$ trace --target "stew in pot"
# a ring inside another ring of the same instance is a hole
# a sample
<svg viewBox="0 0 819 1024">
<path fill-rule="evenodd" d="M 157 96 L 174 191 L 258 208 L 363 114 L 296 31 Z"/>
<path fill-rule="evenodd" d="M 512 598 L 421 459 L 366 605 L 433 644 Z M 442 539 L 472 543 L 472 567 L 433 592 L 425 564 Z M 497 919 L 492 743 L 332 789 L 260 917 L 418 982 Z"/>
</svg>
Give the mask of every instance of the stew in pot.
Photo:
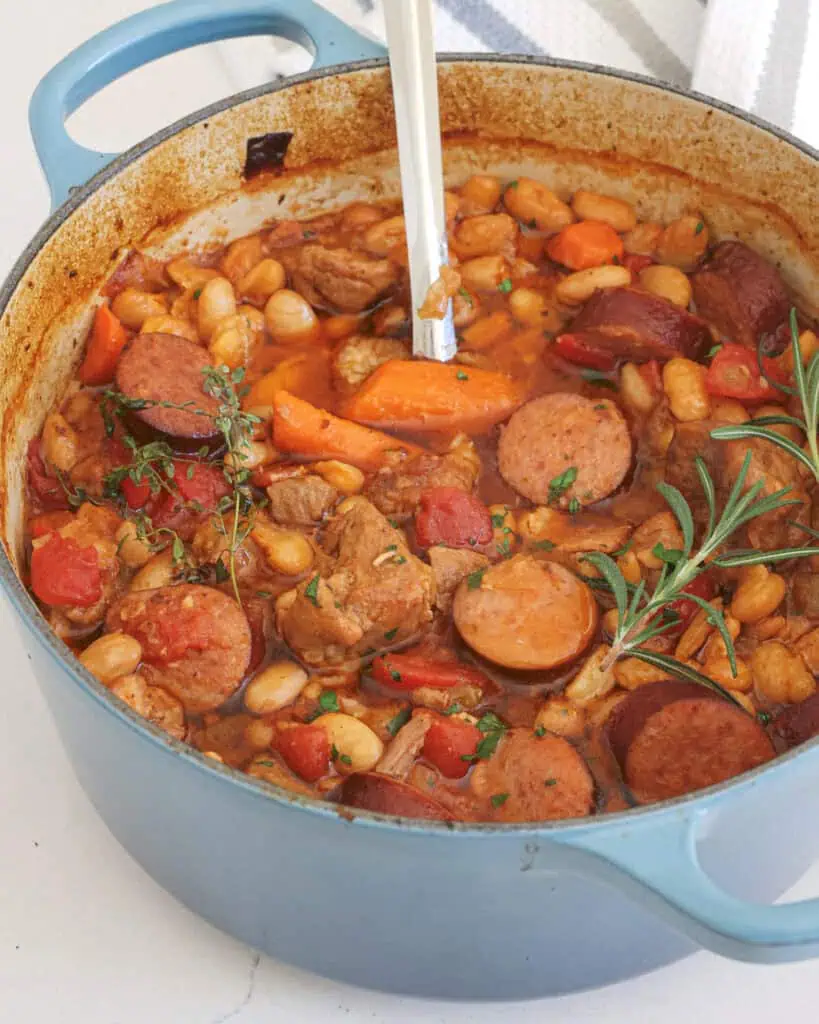
<svg viewBox="0 0 819 1024">
<path fill-rule="evenodd" d="M 538 181 L 477 175 L 446 197 L 452 264 L 430 291 L 422 313 L 441 317 L 451 300 L 460 348 L 450 365 L 412 359 L 404 223 L 397 206 L 358 203 L 303 223 L 282 219 L 217 251 L 182 255 L 162 264 L 134 250 L 104 288 L 76 378 L 28 451 L 30 587 L 56 633 L 110 692 L 160 728 L 219 761 L 287 789 L 359 809 L 441 820 L 516 822 L 579 817 L 686 794 L 754 768 L 819 732 L 819 593 L 817 412 L 819 345 L 808 318 L 795 310 L 778 270 L 742 241 L 710 241 L 708 226 L 696 211 L 666 224 L 640 222 L 628 202 L 579 189 L 566 203 Z"/>
</svg>

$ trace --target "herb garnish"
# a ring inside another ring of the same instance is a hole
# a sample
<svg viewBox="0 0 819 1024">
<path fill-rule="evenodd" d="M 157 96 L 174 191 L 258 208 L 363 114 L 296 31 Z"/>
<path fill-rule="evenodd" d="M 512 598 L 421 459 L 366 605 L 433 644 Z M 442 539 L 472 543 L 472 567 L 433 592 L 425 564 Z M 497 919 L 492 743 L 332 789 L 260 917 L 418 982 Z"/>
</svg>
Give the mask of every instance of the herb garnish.
<svg viewBox="0 0 819 1024">
<path fill-rule="evenodd" d="M 495 809 L 501 806 L 505 803 L 509 796 L 509 792 L 500 792 L 492 795 L 490 799 L 491 804 Z"/>
<path fill-rule="evenodd" d="M 474 301 L 472 296 L 470 292 L 464 287 L 459 287 L 458 294 L 467 302 L 470 307 L 474 305 Z"/>
<path fill-rule="evenodd" d="M 304 593 L 306 598 L 317 607 L 319 606 L 318 595 L 318 588 L 320 580 L 320 574 L 316 573 L 306 585 Z"/>
<path fill-rule="evenodd" d="M 603 372 L 592 369 L 584 369 L 580 371 L 580 376 L 586 381 L 600 387 L 605 387 L 616 391 L 617 387 L 615 382 Z"/>
<path fill-rule="evenodd" d="M 513 285 L 511 279 L 507 277 L 502 280 L 498 286 L 498 290 L 502 293 L 507 294 L 512 291 Z"/>
<path fill-rule="evenodd" d="M 332 712 L 336 712 L 340 711 L 337 694 L 332 688 L 322 691 L 319 697 L 318 702 L 323 712 L 327 713 Z"/>
<path fill-rule="evenodd" d="M 461 760 L 469 762 L 488 759 L 495 751 L 500 740 L 507 730 L 507 726 L 494 712 L 486 712 L 477 723 L 477 728 L 485 735 L 478 743 L 474 754 L 461 755 Z"/>
<path fill-rule="evenodd" d="M 465 381 L 469 380 L 468 374 L 462 370 L 458 370 L 456 374 L 456 379 L 460 381 Z"/>
<path fill-rule="evenodd" d="M 549 484 L 547 503 L 551 504 L 558 500 L 572 485 L 577 478 L 578 471 L 576 466 L 570 466 L 560 474 L 554 477 Z"/>
<path fill-rule="evenodd" d="M 408 707 L 404 707 L 391 719 L 387 723 L 385 727 L 387 731 L 391 736 L 395 736 L 400 730 L 411 718 L 411 709 Z"/>
<path fill-rule="evenodd" d="M 483 568 L 474 571 L 466 577 L 468 590 L 474 590 L 480 588 L 483 576 L 487 569 Z"/>
</svg>

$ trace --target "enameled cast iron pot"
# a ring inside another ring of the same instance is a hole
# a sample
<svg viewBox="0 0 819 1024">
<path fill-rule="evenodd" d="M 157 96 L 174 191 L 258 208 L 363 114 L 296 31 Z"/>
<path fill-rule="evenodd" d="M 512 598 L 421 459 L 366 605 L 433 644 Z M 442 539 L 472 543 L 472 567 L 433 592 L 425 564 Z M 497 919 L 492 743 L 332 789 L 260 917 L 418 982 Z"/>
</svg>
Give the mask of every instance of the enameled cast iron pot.
<svg viewBox="0 0 819 1024">
<path fill-rule="evenodd" d="M 390 990 L 454 997 L 521 998 L 607 983 L 670 962 L 701 945 L 736 958 L 764 962 L 802 959 L 819 952 L 819 899 L 781 907 L 768 905 L 798 878 L 819 851 L 819 740 L 727 785 L 660 806 L 578 822 L 528 826 L 416 824 L 359 812 L 353 820 L 326 803 L 305 800 L 215 764 L 152 727 L 109 696 L 56 639 L 20 582 L 25 450 L 79 360 L 94 295 L 128 246 L 137 242 L 155 255 L 247 234 L 273 215 L 303 216 L 353 200 L 398 195 L 389 78 L 382 50 L 306 0 L 179 0 L 117 24 L 67 57 L 39 85 L 30 108 L 35 143 L 52 189 L 55 211 L 15 266 L 0 295 L 0 531 L 4 546 L 0 574 L 77 777 L 115 837 L 160 884 L 212 923 L 271 955 L 337 978 Z M 780 264 L 801 302 L 813 311 L 819 272 L 819 166 L 815 152 L 766 125 L 705 99 L 603 69 L 516 57 L 451 56 L 439 64 L 447 179 L 457 182 L 476 170 L 535 175 L 565 194 L 579 185 L 628 198 L 645 218 L 669 219 L 685 208 L 701 208 L 715 236 L 739 235 Z M 93 153 L 72 143 L 63 127 L 66 115 L 111 80 L 160 55 L 220 38 L 275 32 L 310 45 L 323 69 L 222 101 L 153 136 L 121 157 Z M 248 138 L 275 131 L 294 132 L 282 174 L 248 186 L 241 180 Z"/>
</svg>

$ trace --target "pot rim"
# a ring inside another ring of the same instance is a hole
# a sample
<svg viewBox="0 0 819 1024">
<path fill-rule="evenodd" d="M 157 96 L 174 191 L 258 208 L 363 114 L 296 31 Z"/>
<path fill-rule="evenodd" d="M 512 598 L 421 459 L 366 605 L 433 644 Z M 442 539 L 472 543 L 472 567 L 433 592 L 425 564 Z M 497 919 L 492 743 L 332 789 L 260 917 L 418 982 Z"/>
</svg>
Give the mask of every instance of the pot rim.
<svg viewBox="0 0 819 1024">
<path fill-rule="evenodd" d="M 44 649 L 84 693 L 131 728 L 149 738 L 161 752 L 182 757 L 195 769 L 205 770 L 246 791 L 249 796 L 271 799 L 284 807 L 322 816 L 344 825 L 358 825 L 395 831 L 467 837 L 471 835 L 542 839 L 559 835 L 567 838 L 580 831 L 620 830 L 625 825 L 651 825 L 662 817 L 686 815 L 708 800 L 723 800 L 772 777 L 798 756 L 819 748 L 819 737 L 776 757 L 774 761 L 722 783 L 661 803 L 590 817 L 537 823 L 439 822 L 405 818 L 345 807 L 310 797 L 303 797 L 217 762 L 182 741 L 175 740 L 120 701 L 114 702 L 111 693 L 82 666 L 50 627 L 14 569 L 4 546 L 0 544 L 0 584 L 14 607 Z M 197 110 L 159 130 L 120 154 L 83 184 L 72 189 L 69 198 L 49 215 L 15 262 L 0 289 L 0 318 L 32 261 L 43 246 L 86 199 L 142 155 L 183 130 L 238 105 L 310 81 L 389 66 L 387 58 L 376 58 L 322 67 L 236 93 Z M 801 139 L 757 116 L 709 96 L 646 76 L 596 64 L 517 54 L 447 52 L 438 55 L 438 64 L 473 63 L 545 66 L 626 81 L 696 101 L 753 125 L 819 162 L 819 151 Z"/>
</svg>

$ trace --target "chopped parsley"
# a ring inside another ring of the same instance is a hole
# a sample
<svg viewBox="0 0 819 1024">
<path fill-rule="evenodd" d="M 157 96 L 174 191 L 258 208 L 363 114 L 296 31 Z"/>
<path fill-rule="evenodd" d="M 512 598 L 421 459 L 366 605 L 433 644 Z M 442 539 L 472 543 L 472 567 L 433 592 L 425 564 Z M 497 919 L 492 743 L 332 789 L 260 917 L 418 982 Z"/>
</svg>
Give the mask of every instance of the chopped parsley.
<svg viewBox="0 0 819 1024">
<path fill-rule="evenodd" d="M 497 553 L 504 558 L 510 557 L 512 553 L 510 537 L 506 536 L 496 544 Z"/>
<path fill-rule="evenodd" d="M 352 760 L 350 756 L 346 754 L 339 754 L 338 760 L 342 763 L 348 766 L 352 766 Z"/>
<path fill-rule="evenodd" d="M 409 707 L 404 707 L 391 719 L 387 723 L 385 727 L 388 732 L 391 736 L 395 736 L 400 730 L 411 718 L 411 711 Z"/>
<path fill-rule="evenodd" d="M 544 783 L 545 787 L 551 787 L 557 785 L 558 781 L 557 778 L 552 777 L 546 779 Z"/>
<path fill-rule="evenodd" d="M 460 287 L 458 290 L 458 294 L 467 302 L 469 306 L 473 306 L 474 302 L 473 298 L 470 292 L 464 287 Z"/>
<path fill-rule="evenodd" d="M 572 485 L 577 480 L 578 471 L 576 466 L 570 466 L 560 474 L 554 477 L 549 483 L 548 496 L 548 503 L 551 504 L 560 498 Z"/>
<path fill-rule="evenodd" d="M 756 715 L 757 719 L 762 726 L 766 726 L 770 724 L 772 717 L 770 713 L 764 710 L 759 710 Z"/>
<path fill-rule="evenodd" d="M 547 539 L 535 542 L 533 546 L 536 549 L 546 551 L 550 551 L 554 549 L 556 545 L 551 541 Z"/>
<path fill-rule="evenodd" d="M 395 669 L 389 668 L 389 671 L 391 679 L 396 682 L 400 682 L 402 679 L 401 673 Z"/>
<path fill-rule="evenodd" d="M 497 808 L 501 806 L 505 803 L 509 796 L 509 792 L 495 793 L 491 796 L 490 801 L 493 807 Z"/>
<path fill-rule="evenodd" d="M 483 733 L 487 733 L 496 730 L 506 730 L 506 725 L 494 712 L 486 712 L 477 723 L 477 728 Z"/>
<path fill-rule="evenodd" d="M 477 727 L 483 735 L 477 746 L 474 754 L 461 755 L 461 760 L 468 761 L 485 760 L 491 757 L 495 751 L 500 740 L 508 728 L 505 724 L 494 712 L 486 712 L 477 723 Z"/>
<path fill-rule="evenodd" d="M 269 768 L 275 767 L 275 763 L 271 760 L 266 759 L 262 760 L 258 760 L 253 763 L 257 766 L 271 767 Z"/>
<path fill-rule="evenodd" d="M 307 599 L 317 607 L 319 606 L 318 595 L 318 588 L 320 579 L 320 575 L 318 573 L 308 582 L 304 592 Z"/>
<path fill-rule="evenodd" d="M 502 280 L 498 286 L 498 290 L 504 294 L 508 294 L 512 290 L 513 286 L 511 279 L 507 277 Z"/>
<path fill-rule="evenodd" d="M 479 589 L 486 569 L 482 568 L 474 571 L 467 576 L 467 586 L 469 590 Z"/>
<path fill-rule="evenodd" d="M 546 734 L 546 730 L 543 725 L 539 725 L 534 729 L 534 733 L 538 738 L 542 738 Z"/>
<path fill-rule="evenodd" d="M 256 590 L 256 596 L 262 599 L 269 599 L 274 595 L 270 591 L 264 590 Z M 217 563 L 217 566 L 221 563 Z"/>
<path fill-rule="evenodd" d="M 704 222 L 699 221 L 696 226 L 694 231 L 695 235 L 699 235 L 704 229 Z"/>
<path fill-rule="evenodd" d="M 215 578 L 217 583 L 227 582 L 230 578 L 230 573 L 228 568 L 224 563 L 224 561 L 220 558 L 215 564 Z"/>
<path fill-rule="evenodd" d="M 336 712 L 340 711 L 337 694 L 333 689 L 327 689 L 320 694 L 318 702 L 323 712 L 327 713 L 332 712 Z"/>
<path fill-rule="evenodd" d="M 458 370 L 456 374 L 456 379 L 460 381 L 465 381 L 469 380 L 468 374 L 462 370 Z"/>
<path fill-rule="evenodd" d="M 722 343 L 718 343 L 711 347 L 711 348 L 706 355 L 706 359 L 711 359 L 719 353 L 723 347 Z"/>
<path fill-rule="evenodd" d="M 498 529 L 503 528 L 505 524 L 506 514 L 504 513 L 493 513 L 491 516 L 491 522 L 493 527 Z"/>
<path fill-rule="evenodd" d="M 575 497 L 569 500 L 568 511 L 572 516 L 578 513 L 580 509 L 580 504 L 579 500 Z"/>
<path fill-rule="evenodd" d="M 446 708 L 441 713 L 446 716 L 450 716 L 462 711 L 462 708 L 459 702 L 455 701 Z"/>
<path fill-rule="evenodd" d="M 667 549 L 661 542 L 657 542 L 652 549 L 652 554 L 666 564 L 673 566 L 677 564 L 683 556 L 683 551 L 679 549 Z"/>
<path fill-rule="evenodd" d="M 583 369 L 580 374 L 583 379 L 588 382 L 596 385 L 600 387 L 605 387 L 616 390 L 616 383 L 604 373 L 600 371 L 592 369 Z"/>
<path fill-rule="evenodd" d="M 193 293 L 193 299 L 197 301 L 200 297 L 202 293 L 202 288 L 197 288 Z"/>
<path fill-rule="evenodd" d="M 394 627 L 394 628 L 384 633 L 384 640 L 390 641 L 396 637 L 398 631 L 398 627 Z"/>
<path fill-rule="evenodd" d="M 518 184 L 518 180 L 516 179 L 508 183 L 507 187 L 508 189 L 512 189 L 517 188 Z"/>
</svg>

